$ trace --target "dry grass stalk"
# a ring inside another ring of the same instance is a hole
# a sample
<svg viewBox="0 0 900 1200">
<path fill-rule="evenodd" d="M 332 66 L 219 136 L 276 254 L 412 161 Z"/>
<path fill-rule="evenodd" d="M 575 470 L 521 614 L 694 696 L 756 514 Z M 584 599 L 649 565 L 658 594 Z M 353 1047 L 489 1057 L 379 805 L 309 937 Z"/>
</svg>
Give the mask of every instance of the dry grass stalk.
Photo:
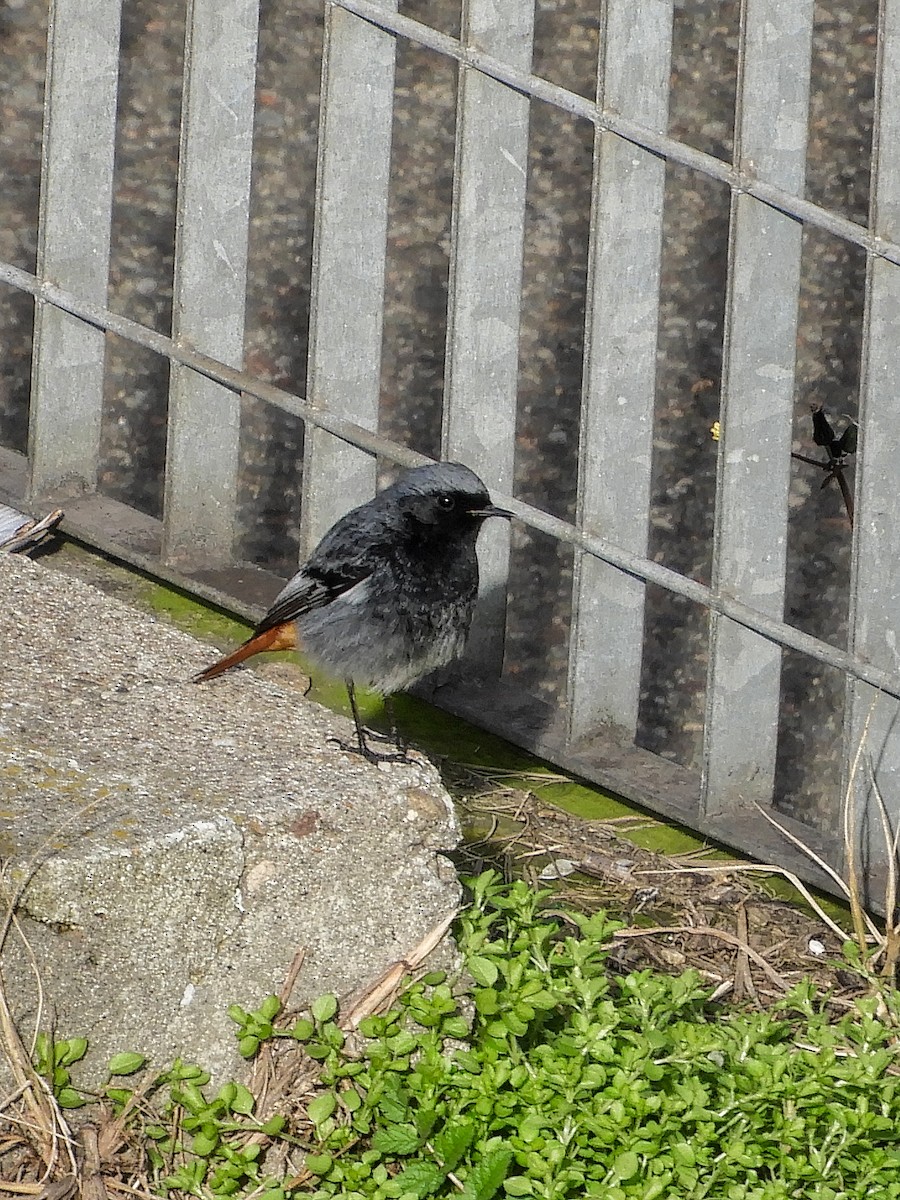
<svg viewBox="0 0 900 1200">
<path fill-rule="evenodd" d="M 737 951 L 734 967 L 734 991 L 736 996 L 743 999 L 759 1000 L 750 969 L 749 943 L 750 939 L 748 919 L 746 905 L 742 902 L 737 909 L 737 937 L 740 945 Z"/>
<path fill-rule="evenodd" d="M 848 879 L 845 890 L 849 900 L 857 944 L 864 955 L 868 944 L 865 929 L 867 925 L 878 941 L 878 931 L 864 910 L 858 863 L 858 846 L 856 832 L 856 781 L 876 702 L 877 696 L 870 705 L 856 750 L 843 800 L 842 811 L 844 852 Z"/>
<path fill-rule="evenodd" d="M 788 982 L 771 965 L 763 956 L 737 935 L 708 925 L 676 925 L 650 927 L 645 929 L 637 928 L 618 930 L 612 936 L 614 941 L 661 935 L 680 935 L 710 937 L 724 942 L 736 948 L 759 967 L 776 987 L 782 992 L 788 991 Z"/>
<path fill-rule="evenodd" d="M 277 1089 L 283 1091 L 284 1083 L 282 1078 L 281 1089 L 277 1087 L 276 1059 L 271 1042 L 266 1042 L 261 1045 L 252 1067 L 248 1087 L 257 1100 L 258 1111 L 273 1111 L 274 1093 Z M 282 1007 L 282 1012 L 286 1009 L 304 961 L 307 948 L 301 947 L 295 953 L 278 994 Z"/>
<path fill-rule="evenodd" d="M 346 1031 L 356 1030 L 363 1018 L 388 1009 L 402 989 L 404 979 L 418 971 L 444 937 L 458 914 L 456 910 L 443 919 L 428 933 L 405 959 L 398 960 L 385 970 L 379 978 L 351 1003 L 342 1013 L 340 1025 Z"/>
<path fill-rule="evenodd" d="M 638 873 L 645 875 L 691 874 L 691 875 L 740 874 L 776 875 L 784 879 L 793 886 L 821 921 L 843 942 L 851 940 L 851 936 L 825 911 L 810 890 L 795 873 L 776 864 L 765 864 L 733 862 L 719 865 L 663 868 L 650 870 L 644 870 Z"/>
<path fill-rule="evenodd" d="M 0 1047 L 14 1082 L 13 1094 L 0 1101 L 0 1110 L 16 1129 L 25 1145 L 38 1155 L 42 1165 L 41 1184 L 47 1187 L 62 1166 L 63 1157 L 67 1160 L 68 1174 L 74 1175 L 77 1171 L 71 1132 L 51 1090 L 44 1079 L 36 1071 L 32 1063 L 33 1043 L 30 1049 L 25 1044 L 15 1023 L 7 998 L 2 973 L 0 971 Z M 32 949 L 14 913 L 14 906 L 21 889 L 17 889 L 9 901 L 4 921 L 0 929 L 0 952 L 6 943 L 11 928 L 19 936 L 32 963 L 38 991 L 38 1012 L 43 1010 L 43 993 Z"/>
<path fill-rule="evenodd" d="M 877 805 L 884 840 L 889 849 L 888 856 L 888 876 L 885 889 L 885 931 L 880 949 L 883 953 L 882 974 L 891 979 L 896 978 L 898 962 L 900 958 L 900 923 L 897 910 L 898 864 L 898 838 L 900 838 L 900 826 L 892 835 L 889 815 L 876 779 L 872 762 L 867 762 L 871 789 Z"/>
<path fill-rule="evenodd" d="M 721 867 L 672 868 L 673 872 L 710 873 L 722 871 L 728 873 L 763 873 L 780 875 L 793 885 L 817 915 L 842 941 L 855 943 L 866 967 L 871 972 L 880 961 L 880 976 L 895 982 L 900 961 L 900 916 L 897 906 L 900 883 L 900 827 L 893 831 L 889 813 L 879 786 L 871 759 L 863 756 L 877 699 L 877 695 L 869 709 L 853 760 L 842 804 L 842 826 L 846 879 L 807 844 L 759 805 L 754 805 L 765 820 L 831 879 L 849 905 L 853 935 L 841 928 L 816 900 L 812 893 L 793 872 L 773 864 L 750 864 L 736 863 Z M 857 779 L 863 761 L 866 767 L 870 792 L 876 808 L 886 851 L 887 874 L 884 898 L 885 924 L 883 932 L 866 910 L 860 865 L 857 808 Z M 890 1017 L 890 1007 L 882 997 L 883 1016 Z M 668 873 L 651 871 L 646 874 Z"/>
<path fill-rule="evenodd" d="M 883 932 L 866 910 L 860 865 L 857 808 L 857 781 L 878 697 L 870 705 L 853 760 L 842 804 L 843 845 L 847 876 L 846 880 L 807 845 L 757 805 L 758 812 L 833 880 L 849 904 L 854 933 L 853 938 L 866 965 L 871 971 L 881 959 L 880 974 L 894 981 L 900 959 L 900 924 L 897 908 L 898 884 L 898 844 L 900 829 L 892 831 L 889 814 L 878 784 L 871 758 L 865 758 L 870 793 L 874 801 L 886 850 L 887 874 L 884 899 L 885 927 Z"/>
<path fill-rule="evenodd" d="M 22 869 L 17 881 L 5 874 L 0 878 L 5 904 L 0 930 L 0 963 L 11 932 L 19 938 L 31 965 L 37 992 L 37 1013 L 31 1043 L 27 1047 L 13 1018 L 0 969 L 0 1048 L 14 1082 L 12 1093 L 0 1101 L 0 1111 L 18 1132 L 23 1150 L 36 1154 L 41 1164 L 40 1183 L 45 1200 L 50 1200 L 50 1192 L 60 1200 L 75 1188 L 78 1170 L 72 1133 L 49 1085 L 36 1071 L 32 1061 L 37 1033 L 43 1022 L 44 998 L 39 969 L 33 950 L 16 915 L 16 910 L 26 889 L 38 868 L 52 849 L 52 843 L 69 825 L 79 822 L 97 805 L 95 800 L 73 814 L 42 842 Z"/>
<path fill-rule="evenodd" d="M 865 910 L 859 899 L 859 877 L 855 867 L 851 868 L 848 859 L 848 868 L 849 882 L 845 882 L 838 872 L 810 847 L 758 805 L 755 805 L 760 814 L 789 841 L 799 849 L 825 873 L 831 878 L 837 887 L 846 898 L 850 907 L 854 930 L 854 937 L 843 932 L 843 940 L 855 940 L 863 952 L 869 944 L 879 942 L 881 936 L 877 926 Z M 803 888 L 804 899 L 810 896 L 808 889 Z M 816 906 L 820 916 L 825 911 Z M 786 878 L 793 873 L 782 871 Z"/>
</svg>

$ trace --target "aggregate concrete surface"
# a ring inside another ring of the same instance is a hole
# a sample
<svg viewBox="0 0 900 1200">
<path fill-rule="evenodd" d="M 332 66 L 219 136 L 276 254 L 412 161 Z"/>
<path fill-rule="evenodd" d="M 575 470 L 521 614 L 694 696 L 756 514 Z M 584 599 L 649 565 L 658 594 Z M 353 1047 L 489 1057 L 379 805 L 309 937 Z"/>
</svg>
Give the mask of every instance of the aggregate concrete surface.
<svg viewBox="0 0 900 1200">
<path fill-rule="evenodd" d="M 241 1073 L 228 1004 L 252 1007 L 280 987 L 298 948 L 306 952 L 290 1004 L 298 1006 L 329 990 L 345 998 L 409 952 L 459 901 L 454 869 L 439 852 L 458 844 L 456 819 L 435 767 L 417 756 L 413 764 L 370 765 L 328 743 L 329 736 L 350 737 L 349 723 L 253 671 L 238 671 L 201 688 L 190 677 L 215 657 L 215 649 L 81 582 L 23 558 L 0 555 L 0 844 L 4 892 L 24 882 L 18 913 L 43 990 L 42 1028 L 54 1023 L 58 1037 L 87 1036 L 92 1047 L 76 1082 L 96 1083 L 112 1053 L 135 1049 L 162 1066 L 178 1055 L 206 1066 L 217 1079 Z M 34 969 L 18 932 L 11 928 L 0 961 L 6 992 L 24 1034 L 32 1029 L 39 998 Z"/>
</svg>

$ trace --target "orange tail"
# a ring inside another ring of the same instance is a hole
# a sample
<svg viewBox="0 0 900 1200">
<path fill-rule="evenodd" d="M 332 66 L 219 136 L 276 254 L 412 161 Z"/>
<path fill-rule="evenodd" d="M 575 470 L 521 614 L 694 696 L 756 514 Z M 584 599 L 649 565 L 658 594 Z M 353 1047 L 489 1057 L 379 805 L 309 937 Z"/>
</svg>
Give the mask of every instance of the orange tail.
<svg viewBox="0 0 900 1200">
<path fill-rule="evenodd" d="M 193 682 L 200 683 L 214 678 L 259 652 L 272 651 L 293 650 L 297 648 L 296 628 L 294 622 L 286 622 L 255 635 L 233 652 L 219 660 L 203 671 L 193 677 Z"/>
</svg>

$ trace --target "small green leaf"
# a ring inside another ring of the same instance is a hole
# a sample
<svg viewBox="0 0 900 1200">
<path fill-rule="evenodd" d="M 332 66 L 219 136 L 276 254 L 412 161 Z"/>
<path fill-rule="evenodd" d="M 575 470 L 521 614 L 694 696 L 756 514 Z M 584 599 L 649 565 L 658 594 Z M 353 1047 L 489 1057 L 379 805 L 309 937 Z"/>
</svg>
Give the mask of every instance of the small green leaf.
<svg viewBox="0 0 900 1200">
<path fill-rule="evenodd" d="M 209 1074 L 196 1064 L 186 1062 L 180 1058 L 176 1058 L 171 1069 L 162 1077 L 172 1082 L 186 1081 L 191 1080 L 201 1086 L 209 1080 Z"/>
<path fill-rule="evenodd" d="M 481 1014 L 487 1016 L 497 1014 L 499 1007 L 499 999 L 497 991 L 490 987 L 486 987 L 476 993 L 475 998 L 475 1004 L 476 1010 Z"/>
<path fill-rule="evenodd" d="M 326 994 L 316 999 L 311 1007 L 312 1015 L 317 1022 L 324 1022 L 328 1021 L 336 1014 L 338 1007 L 338 1003 L 336 997 L 330 994 Z"/>
<path fill-rule="evenodd" d="M 337 1105 L 335 1095 L 329 1092 L 317 1097 L 308 1104 L 307 1111 L 310 1120 L 317 1126 L 333 1115 Z"/>
<path fill-rule="evenodd" d="M 378 1108 L 386 1120 L 395 1124 L 403 1124 L 408 1113 L 408 1103 L 404 1097 L 395 1097 L 389 1094 L 383 1094 L 378 1101 Z"/>
<path fill-rule="evenodd" d="M 191 1194 L 197 1194 L 207 1169 L 206 1164 L 200 1158 L 190 1163 L 185 1164 L 178 1168 L 173 1175 L 167 1176 L 161 1181 L 164 1188 L 171 1190 L 180 1189 Z"/>
<path fill-rule="evenodd" d="M 527 1143 L 536 1140 L 540 1135 L 545 1123 L 541 1117 L 534 1113 L 528 1113 L 520 1124 L 518 1132 L 523 1141 Z"/>
<path fill-rule="evenodd" d="M 441 1025 L 441 1032 L 444 1036 L 459 1039 L 465 1039 L 469 1033 L 469 1028 L 464 1018 L 460 1016 L 452 1016 L 445 1018 Z"/>
<path fill-rule="evenodd" d="M 282 1007 L 280 999 L 276 995 L 272 994 L 265 998 L 258 1011 L 265 1021 L 271 1022 L 279 1013 Z"/>
<path fill-rule="evenodd" d="M 462 1120 L 457 1120 L 445 1126 L 433 1141 L 434 1152 L 445 1171 L 454 1171 L 473 1141 L 475 1134 L 475 1126 L 472 1121 Z"/>
<path fill-rule="evenodd" d="M 377 1130 L 372 1139 L 373 1148 L 387 1155 L 408 1155 L 414 1153 L 419 1145 L 420 1139 L 415 1127 L 409 1124 L 395 1124 Z"/>
<path fill-rule="evenodd" d="M 247 1059 L 251 1058 L 257 1053 L 260 1043 L 259 1038 L 253 1035 L 248 1035 L 241 1038 L 238 1045 L 239 1052 L 241 1056 Z"/>
<path fill-rule="evenodd" d="M 332 1155 L 328 1154 L 307 1154 L 305 1161 L 305 1165 L 312 1174 L 319 1176 L 325 1176 L 331 1169 L 334 1161 Z"/>
<path fill-rule="evenodd" d="M 632 1151 L 625 1151 L 617 1156 L 611 1165 L 611 1169 L 615 1180 L 621 1182 L 628 1181 L 638 1174 L 640 1167 L 640 1162 L 637 1154 Z"/>
<path fill-rule="evenodd" d="M 843 942 L 842 952 L 846 960 L 852 964 L 858 964 L 861 958 L 861 953 L 858 945 L 852 941 Z"/>
<path fill-rule="evenodd" d="M 503 1186 L 505 1191 L 508 1195 L 517 1197 L 534 1195 L 534 1191 L 532 1181 L 525 1176 L 512 1176 L 505 1180 Z"/>
<path fill-rule="evenodd" d="M 37 1070 L 41 1073 L 46 1075 L 51 1071 L 52 1065 L 52 1042 L 49 1036 L 46 1032 L 42 1031 L 37 1034 L 35 1041 L 34 1057 Z"/>
<path fill-rule="evenodd" d="M 243 1084 L 237 1083 L 235 1095 L 231 1102 L 230 1107 L 232 1111 L 244 1115 L 248 1115 L 252 1114 L 255 1104 L 255 1100 L 251 1092 Z"/>
<path fill-rule="evenodd" d="M 302 1042 L 308 1041 L 313 1035 L 315 1031 L 315 1027 L 313 1023 L 307 1019 L 301 1018 L 296 1021 L 290 1031 L 291 1036 L 295 1039 Z"/>
<path fill-rule="evenodd" d="M 393 1183 L 400 1189 L 401 1194 L 414 1196 L 418 1200 L 434 1194 L 444 1184 L 445 1174 L 435 1164 L 425 1161 L 416 1161 L 411 1163 L 395 1177 Z"/>
<path fill-rule="evenodd" d="M 384 1018 L 379 1016 L 370 1016 L 362 1018 L 358 1026 L 360 1034 L 367 1038 L 376 1038 L 382 1035 L 384 1028 Z"/>
<path fill-rule="evenodd" d="M 332 1022 L 326 1022 L 322 1028 L 322 1037 L 324 1042 L 330 1047 L 334 1049 L 341 1049 L 346 1039 L 343 1030 L 336 1024 Z"/>
<path fill-rule="evenodd" d="M 463 1190 L 459 1194 L 459 1200 L 490 1200 L 504 1183 L 512 1157 L 512 1151 L 505 1149 L 488 1152 L 475 1167 L 468 1173 Z"/>
<path fill-rule="evenodd" d="M 536 1008 L 547 1010 L 555 1009 L 559 1003 L 558 997 L 545 989 L 542 989 L 529 995 L 528 998 L 529 1003 Z"/>
<path fill-rule="evenodd" d="M 467 967 L 476 983 L 484 987 L 492 987 L 498 977 L 498 968 L 493 960 L 479 956 L 472 956 L 467 961 Z"/>
<path fill-rule="evenodd" d="M 82 1059 L 87 1052 L 88 1042 L 86 1038 L 72 1038 L 57 1044 L 55 1058 L 57 1065 L 68 1066 Z"/>
<path fill-rule="evenodd" d="M 209 1133 L 202 1131 L 194 1136 L 191 1145 L 191 1152 L 202 1158 L 208 1158 L 216 1149 L 219 1143 L 219 1137 L 214 1133 Z"/>
<path fill-rule="evenodd" d="M 172 1090 L 172 1100 L 184 1107 L 192 1114 L 197 1115 L 208 1110 L 209 1104 L 197 1083 L 190 1080 L 183 1080 L 181 1088 Z"/>
<path fill-rule="evenodd" d="M 502 1014 L 502 1021 L 513 1034 L 518 1037 L 524 1036 L 527 1032 L 528 1027 L 526 1023 L 518 1016 L 513 1012 L 508 1011 Z"/>
<path fill-rule="evenodd" d="M 108 1065 L 109 1074 L 115 1076 L 125 1076 L 133 1074 L 144 1066 L 146 1062 L 146 1056 L 133 1052 L 124 1052 L 116 1055 L 111 1058 Z"/>
<path fill-rule="evenodd" d="M 60 1089 L 56 1094 L 56 1098 L 60 1107 L 64 1109 L 73 1109 L 81 1107 L 87 1103 L 86 1098 L 82 1096 L 73 1088 L 68 1086 Z"/>
<path fill-rule="evenodd" d="M 418 1043 L 416 1039 L 412 1033 L 408 1031 L 402 1031 L 388 1039 L 386 1043 L 393 1054 L 399 1056 L 411 1053 L 416 1047 Z"/>
<path fill-rule="evenodd" d="M 333 1051 L 331 1047 L 320 1042 L 309 1042 L 305 1044 L 306 1053 L 312 1058 L 318 1060 L 323 1060 L 328 1058 Z"/>
<path fill-rule="evenodd" d="M 674 1162 L 678 1165 L 684 1167 L 693 1167 L 696 1161 L 696 1156 L 691 1146 L 686 1143 L 672 1145 L 671 1151 Z"/>
</svg>

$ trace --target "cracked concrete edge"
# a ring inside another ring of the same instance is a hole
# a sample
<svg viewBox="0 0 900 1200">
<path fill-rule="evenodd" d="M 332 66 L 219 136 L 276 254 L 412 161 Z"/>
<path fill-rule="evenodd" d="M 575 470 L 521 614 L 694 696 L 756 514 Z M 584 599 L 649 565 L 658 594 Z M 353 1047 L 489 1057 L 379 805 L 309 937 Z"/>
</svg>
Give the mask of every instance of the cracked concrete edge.
<svg viewBox="0 0 900 1200">
<path fill-rule="evenodd" d="M 162 1067 L 177 1055 L 198 1061 L 220 1079 L 243 1070 L 226 1010 L 231 1002 L 254 1008 L 267 993 L 277 991 L 299 946 L 306 951 L 293 1001 L 300 1006 L 326 990 L 347 997 L 405 954 L 459 902 L 456 873 L 439 851 L 455 846 L 460 835 L 448 796 L 430 762 L 372 768 L 327 744 L 328 733 L 342 733 L 346 722 L 249 671 L 202 690 L 187 682 L 193 669 L 210 658 L 208 646 L 79 582 L 29 562 L 0 558 L 0 620 L 7 668 L 0 679 L 0 847 L 12 882 L 34 866 L 18 910 L 33 956 L 58 1036 L 89 1036 L 92 1049 L 77 1077 L 96 1085 L 110 1056 L 122 1050 L 138 1050 Z M 27 950 L 12 931 L 0 960 L 7 989 L 26 1032 L 35 1018 L 37 993 Z M 453 962 L 453 949 L 443 946 L 443 965 Z"/>
</svg>

